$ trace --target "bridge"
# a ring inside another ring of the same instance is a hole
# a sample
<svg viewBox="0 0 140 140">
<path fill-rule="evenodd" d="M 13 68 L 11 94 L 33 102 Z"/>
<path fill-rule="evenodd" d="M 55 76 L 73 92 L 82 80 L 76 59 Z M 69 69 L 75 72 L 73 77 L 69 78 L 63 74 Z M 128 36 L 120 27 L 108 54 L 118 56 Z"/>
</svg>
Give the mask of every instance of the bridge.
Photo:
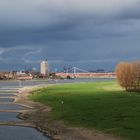
<svg viewBox="0 0 140 140">
<path fill-rule="evenodd" d="M 86 70 L 81 69 L 76 67 L 72 67 L 71 69 L 67 69 L 67 71 L 66 72 L 56 73 L 57 76 L 60 76 L 66 78 L 68 76 L 75 78 L 101 78 L 99 77 L 104 78 L 116 78 L 116 73 L 114 72 L 99 72 L 101 73 L 94 72 L 90 72 Z"/>
</svg>

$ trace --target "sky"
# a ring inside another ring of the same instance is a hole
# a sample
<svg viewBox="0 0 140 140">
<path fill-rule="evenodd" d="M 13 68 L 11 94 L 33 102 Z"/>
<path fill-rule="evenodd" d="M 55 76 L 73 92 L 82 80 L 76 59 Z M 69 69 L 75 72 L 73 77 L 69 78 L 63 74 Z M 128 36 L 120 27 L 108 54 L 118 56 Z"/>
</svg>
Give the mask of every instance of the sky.
<svg viewBox="0 0 140 140">
<path fill-rule="evenodd" d="M 64 66 L 71 67 L 76 67 L 88 70 L 101 69 L 110 70 L 114 70 L 116 65 L 117 64 L 122 61 L 132 61 L 140 59 L 140 0 L 66 0 L 4 0 L 0 0 L 0 70 L 21 70 L 34 67 L 39 71 L 39 65 L 41 61 L 47 59 L 50 65 L 52 70 L 61 70 Z"/>
</svg>

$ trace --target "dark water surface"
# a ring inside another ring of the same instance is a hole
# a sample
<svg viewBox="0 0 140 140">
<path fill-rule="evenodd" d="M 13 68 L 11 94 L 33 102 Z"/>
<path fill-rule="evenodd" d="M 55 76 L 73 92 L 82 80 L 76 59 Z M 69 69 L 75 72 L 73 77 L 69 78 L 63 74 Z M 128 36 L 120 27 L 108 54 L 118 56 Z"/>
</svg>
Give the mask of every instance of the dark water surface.
<svg viewBox="0 0 140 140">
<path fill-rule="evenodd" d="M 13 121 L 21 121 L 21 120 L 17 118 L 17 117 L 19 113 L 7 112 L 0 112 L 0 122 Z M 0 138 L 0 140 L 1 140 L 1 139 Z"/>
<path fill-rule="evenodd" d="M 33 128 L 27 127 L 16 126 L 0 125 L 0 140 L 49 140 L 51 139 L 47 137 L 40 132 Z M 13 94 L 19 91 L 17 89 L 6 87 L 9 86 L 8 82 L 6 82 L 4 83 L 5 87 L 0 87 L 0 97 L 4 97 L 2 98 L 0 98 L 0 109 L 1 111 L 4 110 L 4 111 L 8 110 L 12 111 L 13 110 L 21 110 L 28 109 L 28 108 L 21 105 L 16 104 L 12 104 L 13 100 L 14 102 L 14 97 L 17 96 Z M 18 122 L 22 121 L 18 118 L 19 113 L 12 112 L 0 112 L 0 123 L 14 122 Z M 12 98 L 8 98 L 8 96 L 13 96 Z M 0 83 L 1 85 L 1 81 Z"/>
<path fill-rule="evenodd" d="M 0 87 L 0 90 L 4 90 L 8 91 L 6 90 L 10 91 L 8 90 L 12 91 L 16 91 L 20 88 L 14 88 L 10 87 L 4 88 L 6 87 Z"/>
<path fill-rule="evenodd" d="M 14 94 L 4 93 L 0 93 L 0 97 L 4 97 L 11 96 L 17 96 Z"/>
<path fill-rule="evenodd" d="M 20 86 L 24 87 L 25 86 L 41 85 L 48 84 L 63 83 L 68 83 L 83 82 L 96 82 L 107 81 L 111 81 L 116 79 L 114 78 L 78 78 L 80 79 L 76 78 L 78 79 L 74 79 L 66 80 L 68 79 L 62 80 L 35 80 L 21 81 L 22 82 L 16 81 L 1 81 L 0 84 L 0 88 L 1 90 L 5 87 L 9 88 L 7 89 L 18 88 Z"/>
<path fill-rule="evenodd" d="M 12 98 L 0 98 L 0 102 L 13 102 L 15 100 Z"/>
<path fill-rule="evenodd" d="M 28 109 L 20 105 L 12 104 L 0 104 L 0 110 L 19 110 Z"/>
<path fill-rule="evenodd" d="M 28 127 L 11 126 L 0 126 L 0 140 L 49 140 L 49 138 L 48 138 L 41 133 L 36 130 L 36 129 Z"/>
</svg>

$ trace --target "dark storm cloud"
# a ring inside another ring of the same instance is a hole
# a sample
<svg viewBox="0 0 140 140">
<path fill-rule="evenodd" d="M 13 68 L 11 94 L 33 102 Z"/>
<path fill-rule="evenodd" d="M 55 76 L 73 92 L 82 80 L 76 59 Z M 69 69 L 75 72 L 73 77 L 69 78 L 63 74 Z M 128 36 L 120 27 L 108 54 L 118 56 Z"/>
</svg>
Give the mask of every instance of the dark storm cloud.
<svg viewBox="0 0 140 140">
<path fill-rule="evenodd" d="M 139 14 L 140 0 L 108 0 L 104 1 L 96 0 L 58 0 L 60 1 L 52 0 L 16 0 L 12 1 L 8 0 L 0 0 L 0 56 L 1 68 L 10 67 L 14 69 L 18 67 L 23 68 L 25 65 L 38 66 L 40 61 L 47 58 L 54 67 L 61 67 L 65 65 L 84 67 L 89 69 L 101 67 L 105 67 L 107 69 L 112 69 L 119 61 L 126 60 L 132 60 L 139 59 L 140 43 L 139 39 L 140 33 L 140 16 Z"/>
</svg>

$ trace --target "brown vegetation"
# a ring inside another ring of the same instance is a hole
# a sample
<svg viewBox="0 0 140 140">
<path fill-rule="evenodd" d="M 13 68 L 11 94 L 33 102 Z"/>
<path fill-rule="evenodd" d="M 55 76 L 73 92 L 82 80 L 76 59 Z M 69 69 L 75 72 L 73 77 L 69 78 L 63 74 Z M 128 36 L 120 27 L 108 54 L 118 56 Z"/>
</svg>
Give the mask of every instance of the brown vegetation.
<svg viewBox="0 0 140 140">
<path fill-rule="evenodd" d="M 116 69 L 116 73 L 118 81 L 121 86 L 127 90 L 125 91 L 140 91 L 140 62 L 136 61 L 138 62 L 127 63 L 129 62 L 121 62 L 121 63 L 117 65 Z"/>
</svg>

